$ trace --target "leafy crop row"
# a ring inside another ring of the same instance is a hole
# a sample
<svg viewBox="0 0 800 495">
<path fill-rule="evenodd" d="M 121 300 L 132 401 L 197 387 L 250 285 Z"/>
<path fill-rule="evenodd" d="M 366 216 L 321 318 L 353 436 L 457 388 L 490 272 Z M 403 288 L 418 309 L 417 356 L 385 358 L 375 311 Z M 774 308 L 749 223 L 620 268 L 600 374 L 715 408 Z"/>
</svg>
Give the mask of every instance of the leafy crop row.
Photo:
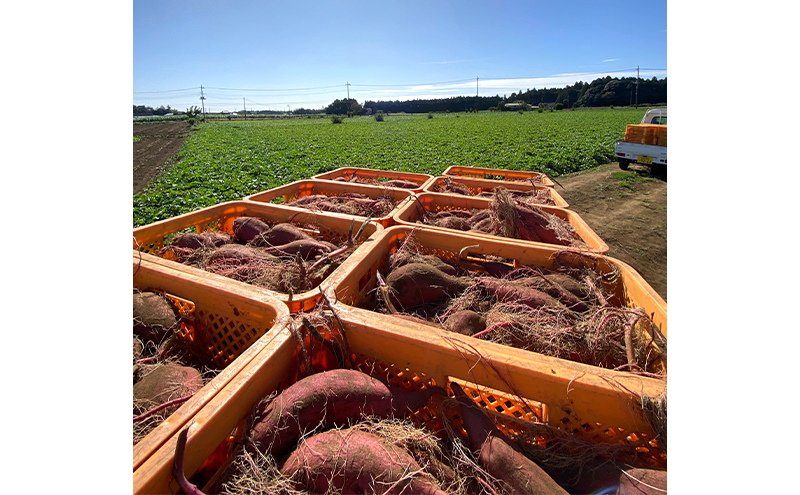
<svg viewBox="0 0 800 495">
<path fill-rule="evenodd" d="M 437 176 L 450 166 L 467 166 L 542 171 L 552 176 L 588 169 L 613 160 L 614 141 L 622 137 L 627 124 L 639 122 L 645 110 L 627 109 L 594 109 L 568 112 L 523 113 L 439 114 L 433 120 L 421 115 L 390 115 L 382 123 L 370 118 L 350 118 L 340 125 L 332 125 L 328 119 L 295 119 L 260 121 L 210 122 L 199 127 L 185 143 L 174 166 L 143 193 L 133 197 L 134 227 L 226 201 L 237 200 L 245 196 L 340 167 L 355 167 L 425 173 Z"/>
</svg>

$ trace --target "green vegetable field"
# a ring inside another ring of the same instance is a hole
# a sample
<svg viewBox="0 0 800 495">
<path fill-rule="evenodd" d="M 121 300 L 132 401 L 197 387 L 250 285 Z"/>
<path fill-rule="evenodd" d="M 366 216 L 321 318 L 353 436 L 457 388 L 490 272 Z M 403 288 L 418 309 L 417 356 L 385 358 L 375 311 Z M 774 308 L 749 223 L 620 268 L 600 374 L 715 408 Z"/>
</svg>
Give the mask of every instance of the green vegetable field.
<svg viewBox="0 0 800 495">
<path fill-rule="evenodd" d="M 551 112 L 441 113 L 428 118 L 428 114 L 389 115 L 380 123 L 372 117 L 345 118 L 341 124 L 333 124 L 329 118 L 305 118 L 274 120 L 209 122 L 196 127 L 178 155 L 178 162 L 164 175 L 152 183 L 144 193 L 133 196 L 133 222 L 135 227 L 255 193 L 341 167 L 358 167 L 423 173 L 438 175 L 452 165 L 542 171 L 552 176 L 584 170 L 612 161 L 615 140 L 622 138 L 627 124 L 639 123 L 646 109 L 616 108 Z"/>
</svg>

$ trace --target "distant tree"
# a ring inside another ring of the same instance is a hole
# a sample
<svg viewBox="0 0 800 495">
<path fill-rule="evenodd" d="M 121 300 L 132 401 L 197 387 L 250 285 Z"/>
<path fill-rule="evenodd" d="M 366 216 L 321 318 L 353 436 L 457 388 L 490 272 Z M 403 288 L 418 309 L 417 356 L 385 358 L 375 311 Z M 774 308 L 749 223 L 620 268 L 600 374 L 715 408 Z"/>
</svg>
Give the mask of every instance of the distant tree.
<svg viewBox="0 0 800 495">
<path fill-rule="evenodd" d="M 363 111 L 363 107 L 355 100 L 350 104 L 348 114 L 352 116 L 353 115 L 360 115 Z"/>
<path fill-rule="evenodd" d="M 192 107 L 187 108 L 185 114 L 190 118 L 195 118 L 199 116 L 202 112 L 200 108 L 196 106 L 190 106 Z"/>
<path fill-rule="evenodd" d="M 350 112 L 350 108 L 353 103 L 357 103 L 356 99 L 337 99 L 325 108 L 325 114 L 334 114 L 338 115 L 347 114 Z"/>
</svg>

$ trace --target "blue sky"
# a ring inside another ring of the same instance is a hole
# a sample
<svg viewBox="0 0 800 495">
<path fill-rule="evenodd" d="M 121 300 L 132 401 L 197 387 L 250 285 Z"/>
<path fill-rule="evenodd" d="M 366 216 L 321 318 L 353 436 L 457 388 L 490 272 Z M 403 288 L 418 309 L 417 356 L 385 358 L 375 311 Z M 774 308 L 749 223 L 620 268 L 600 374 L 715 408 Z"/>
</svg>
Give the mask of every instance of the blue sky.
<svg viewBox="0 0 800 495">
<path fill-rule="evenodd" d="M 264 2 L 246 1 L 226 2 L 149 0 L 133 2 L 133 104 L 155 106 L 168 105 L 181 110 L 200 103 L 200 85 L 204 86 L 205 104 L 210 111 L 249 109 L 321 108 L 348 94 L 359 101 L 446 97 L 457 95 L 502 95 L 540 87 L 559 87 L 604 76 L 632 76 L 638 65 L 641 77 L 667 77 L 667 1 L 655 1 L 430 1 L 318 1 Z"/>
</svg>

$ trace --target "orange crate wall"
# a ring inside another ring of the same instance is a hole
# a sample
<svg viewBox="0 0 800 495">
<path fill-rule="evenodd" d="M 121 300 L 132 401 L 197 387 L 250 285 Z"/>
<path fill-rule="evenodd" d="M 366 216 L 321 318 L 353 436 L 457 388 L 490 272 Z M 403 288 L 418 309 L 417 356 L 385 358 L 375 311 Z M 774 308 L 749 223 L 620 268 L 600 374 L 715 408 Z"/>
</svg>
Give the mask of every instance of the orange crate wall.
<svg viewBox="0 0 800 495">
<path fill-rule="evenodd" d="M 666 126 L 657 124 L 632 124 L 626 126 L 626 130 L 624 138 L 625 141 L 643 144 L 659 145 L 666 146 Z"/>
</svg>

